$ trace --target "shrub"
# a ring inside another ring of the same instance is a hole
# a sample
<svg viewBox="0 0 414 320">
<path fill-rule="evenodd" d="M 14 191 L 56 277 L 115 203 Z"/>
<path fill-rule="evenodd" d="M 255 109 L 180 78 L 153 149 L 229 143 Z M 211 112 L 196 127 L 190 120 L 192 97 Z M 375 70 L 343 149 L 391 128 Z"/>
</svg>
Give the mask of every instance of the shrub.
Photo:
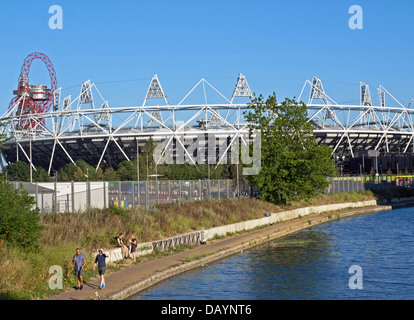
<svg viewBox="0 0 414 320">
<path fill-rule="evenodd" d="M 128 215 L 127 211 L 121 208 L 116 207 L 118 206 L 110 205 L 109 208 L 110 212 L 115 215 L 122 216 L 128 216 Z"/>
<path fill-rule="evenodd" d="M 23 188 L 15 189 L 12 184 L 5 182 L 0 182 L 0 238 L 11 244 L 23 247 L 36 246 L 39 238 L 40 239 L 42 227 L 38 224 L 39 220 L 39 209 L 35 207 L 35 201 Z"/>
</svg>

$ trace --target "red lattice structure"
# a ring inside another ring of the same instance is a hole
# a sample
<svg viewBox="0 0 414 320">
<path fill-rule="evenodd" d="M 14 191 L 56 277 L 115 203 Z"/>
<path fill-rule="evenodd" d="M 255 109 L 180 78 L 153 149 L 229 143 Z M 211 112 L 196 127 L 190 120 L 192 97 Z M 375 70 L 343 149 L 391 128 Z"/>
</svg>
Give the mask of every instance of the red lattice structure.
<svg viewBox="0 0 414 320">
<path fill-rule="evenodd" d="M 15 115 L 21 118 L 18 123 L 19 130 L 26 130 L 30 128 L 35 129 L 40 123 L 44 123 L 44 119 L 30 120 L 27 115 L 32 114 L 41 114 L 49 111 L 53 103 L 53 94 L 57 88 L 57 80 L 55 71 L 52 63 L 45 53 L 35 52 L 25 58 L 18 81 L 18 89 L 13 92 L 15 95 L 9 105 L 9 112 L 13 108 L 15 108 Z M 37 59 L 43 61 L 43 62 L 48 70 L 50 78 L 50 89 L 43 85 L 29 85 L 29 75 L 32 62 Z M 16 107 L 16 103 L 18 103 L 17 109 Z"/>
</svg>

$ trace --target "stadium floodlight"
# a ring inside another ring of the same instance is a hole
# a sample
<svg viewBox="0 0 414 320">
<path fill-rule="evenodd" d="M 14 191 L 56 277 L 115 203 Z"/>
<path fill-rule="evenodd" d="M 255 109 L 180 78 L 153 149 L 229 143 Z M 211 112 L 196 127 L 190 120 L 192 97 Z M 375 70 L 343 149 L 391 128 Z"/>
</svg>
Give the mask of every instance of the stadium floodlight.
<svg viewBox="0 0 414 320">
<path fill-rule="evenodd" d="M 59 110 L 60 103 L 61 89 L 61 88 L 58 89 L 53 92 L 53 110 L 55 111 Z"/>
<path fill-rule="evenodd" d="M 67 111 L 70 110 L 71 106 L 71 96 L 69 95 L 68 97 L 64 98 L 63 103 L 63 111 Z"/>
<path fill-rule="evenodd" d="M 155 74 L 152 79 L 149 87 L 143 104 L 144 107 L 148 99 L 164 99 L 167 106 L 168 106 L 168 102 L 161 85 L 159 80 L 157 74 Z M 159 110 L 154 110 L 156 111 L 153 111 L 149 120 L 148 121 L 148 125 L 151 125 L 153 123 L 163 123 L 163 121 L 161 113 Z"/>
<path fill-rule="evenodd" d="M 324 90 L 321 79 L 318 78 L 314 76 L 312 80 L 311 90 L 310 94 L 309 103 L 310 105 L 312 103 L 313 99 L 318 99 L 323 101 L 325 105 L 326 103 L 327 105 L 327 97 Z"/>
<path fill-rule="evenodd" d="M 253 95 L 250 89 L 245 76 L 240 73 L 239 74 L 236 85 L 234 89 L 232 97 L 231 102 L 232 103 L 235 97 L 247 97 L 251 98 L 254 96 Z"/>
<path fill-rule="evenodd" d="M 372 106 L 372 102 L 370 93 L 368 85 L 362 82 L 360 84 L 360 98 L 361 106 Z"/>
<path fill-rule="evenodd" d="M 102 110 L 100 114 L 99 115 L 99 120 L 103 120 L 108 121 L 110 120 L 109 106 L 108 101 L 105 101 L 101 106 L 101 110 Z"/>
<path fill-rule="evenodd" d="M 80 99 L 79 103 L 80 105 L 85 104 L 91 104 L 92 109 L 93 107 L 93 101 L 90 79 L 82 84 L 81 91 Z"/>
<path fill-rule="evenodd" d="M 154 75 L 152 79 L 149 87 L 147 92 L 145 101 L 148 99 L 155 99 L 164 98 L 166 102 L 167 106 L 168 104 L 167 100 L 160 83 L 157 75 L 158 74 Z"/>
<path fill-rule="evenodd" d="M 380 106 L 384 108 L 385 106 L 385 91 L 384 91 L 382 86 L 380 85 L 378 89 L 378 94 L 380 102 Z"/>
</svg>

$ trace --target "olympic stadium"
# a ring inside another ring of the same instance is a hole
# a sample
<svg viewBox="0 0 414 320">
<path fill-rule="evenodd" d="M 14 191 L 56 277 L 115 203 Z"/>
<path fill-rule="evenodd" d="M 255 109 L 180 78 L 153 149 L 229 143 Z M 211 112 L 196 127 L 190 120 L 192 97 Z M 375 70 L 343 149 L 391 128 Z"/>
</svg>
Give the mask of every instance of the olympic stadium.
<svg viewBox="0 0 414 320">
<path fill-rule="evenodd" d="M 35 169 L 41 167 L 51 173 L 68 163 L 82 159 L 96 168 L 112 166 L 117 167 L 121 161 L 134 159 L 146 143 L 151 139 L 187 153 L 188 146 L 198 137 L 206 135 L 204 149 L 211 147 L 214 151 L 208 157 L 215 157 L 217 166 L 223 161 L 236 143 L 245 143 L 248 135 L 248 126 L 243 113 L 249 109 L 250 99 L 253 95 L 245 76 L 241 73 L 236 77 L 232 97 L 226 97 L 204 78 L 194 84 L 178 103 L 170 103 L 157 75 L 152 78 L 142 104 L 132 106 L 112 107 L 94 83 L 88 80 L 79 85 L 79 95 L 63 97 L 52 62 L 44 53 L 34 52 L 24 60 L 13 96 L 7 110 L 1 117 L 1 132 L 11 139 L 4 144 L 8 147 L 2 150 L 3 165 L 19 161 L 28 162 Z M 304 82 L 298 100 L 306 103 L 309 115 L 318 143 L 331 146 L 333 159 L 342 173 L 359 174 L 373 169 L 380 173 L 389 170 L 395 172 L 404 170 L 413 171 L 414 136 L 413 109 L 402 104 L 381 85 L 377 88 L 379 100 L 373 102 L 369 86 L 360 81 L 359 104 L 355 105 L 338 104 L 325 92 L 322 79 L 315 76 Z M 50 84 L 30 84 L 30 67 L 34 60 L 41 60 L 49 72 Z M 221 98 L 221 103 L 210 103 L 206 91 L 211 92 Z M 196 90 L 204 92 L 199 102 L 189 99 Z"/>
</svg>

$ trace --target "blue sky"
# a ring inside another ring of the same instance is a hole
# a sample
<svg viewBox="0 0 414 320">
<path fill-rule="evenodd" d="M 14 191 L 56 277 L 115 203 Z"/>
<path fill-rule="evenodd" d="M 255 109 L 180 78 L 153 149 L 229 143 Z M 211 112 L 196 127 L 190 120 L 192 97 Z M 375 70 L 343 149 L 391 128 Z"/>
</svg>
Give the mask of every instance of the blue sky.
<svg viewBox="0 0 414 320">
<path fill-rule="evenodd" d="M 39 51 L 48 55 L 56 69 L 59 87 L 63 87 L 63 95 L 79 93 L 81 83 L 89 79 L 97 84 L 100 91 L 112 106 L 141 105 L 152 76 L 157 74 L 171 104 L 178 102 L 203 77 L 230 99 L 239 72 L 245 75 L 252 90 L 257 94 L 270 95 L 274 90 L 279 98 L 298 96 L 305 80 L 315 75 L 321 78 L 328 94 L 339 103 L 359 103 L 359 81 L 370 85 L 374 102 L 376 102 L 376 89 L 380 83 L 406 106 L 414 97 L 414 66 L 413 61 L 414 1 L 366 0 L 345 1 L 339 0 L 292 0 L 288 1 L 262 0 L 167 0 L 137 1 L 40 0 L 36 1 L 10 1 L 3 3 L 0 13 L 1 70 L 0 83 L 0 113 L 5 111 L 12 97 L 24 58 L 32 52 Z M 352 30 L 348 27 L 349 7 L 356 4 L 363 8 L 363 30 Z M 49 8 L 53 5 L 60 5 L 63 10 L 63 30 L 49 29 Z M 31 83 L 49 83 L 46 71 L 40 61 L 32 64 Z"/>
</svg>

